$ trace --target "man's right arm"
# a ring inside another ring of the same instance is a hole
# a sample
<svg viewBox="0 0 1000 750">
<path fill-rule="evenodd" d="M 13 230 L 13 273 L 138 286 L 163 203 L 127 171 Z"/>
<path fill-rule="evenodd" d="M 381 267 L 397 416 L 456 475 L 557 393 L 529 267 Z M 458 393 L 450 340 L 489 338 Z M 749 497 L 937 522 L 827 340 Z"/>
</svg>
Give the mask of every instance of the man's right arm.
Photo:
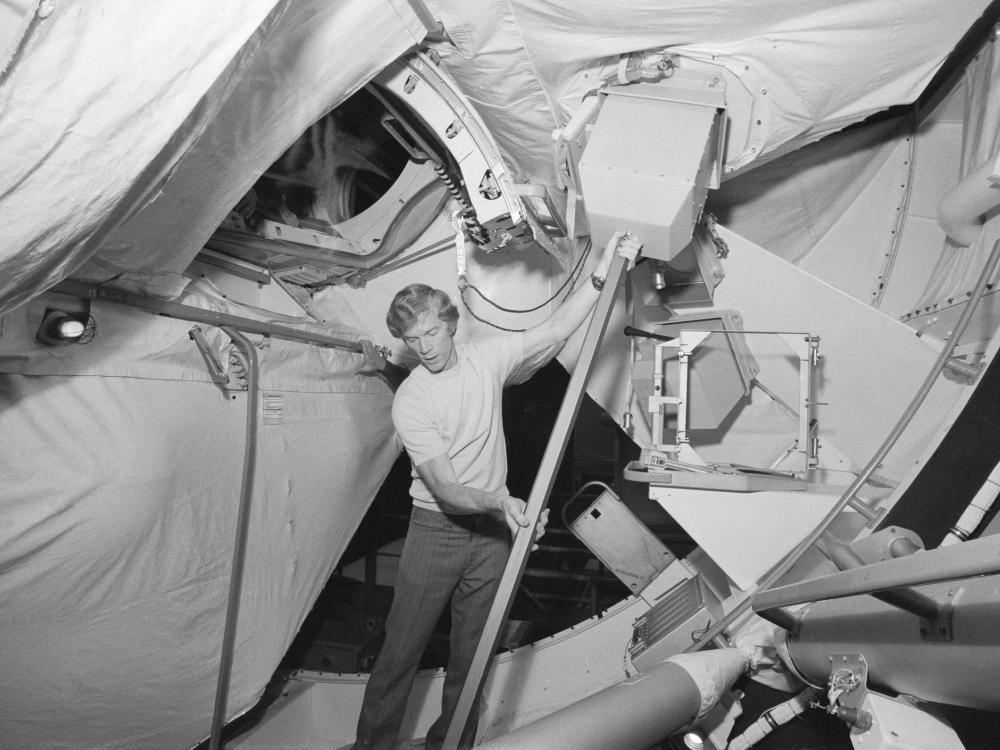
<svg viewBox="0 0 1000 750">
<path fill-rule="evenodd" d="M 523 337 L 524 358 L 529 359 L 565 342 L 587 319 L 597 302 L 603 282 L 607 275 L 613 258 L 616 253 L 627 259 L 630 268 L 635 262 L 642 244 L 638 238 L 627 232 L 616 232 L 609 240 L 593 271 L 592 278 L 600 280 L 599 284 L 588 279 L 575 289 L 546 320 L 524 332 Z"/>
</svg>

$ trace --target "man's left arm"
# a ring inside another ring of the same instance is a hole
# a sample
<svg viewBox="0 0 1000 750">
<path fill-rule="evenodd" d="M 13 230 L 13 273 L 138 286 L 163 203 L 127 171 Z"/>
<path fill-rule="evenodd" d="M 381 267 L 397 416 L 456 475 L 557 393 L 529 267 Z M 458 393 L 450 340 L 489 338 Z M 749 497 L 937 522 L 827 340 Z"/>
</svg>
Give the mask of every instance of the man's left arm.
<svg viewBox="0 0 1000 750">
<path fill-rule="evenodd" d="M 609 241 L 590 278 L 583 283 L 555 310 L 551 316 L 536 326 L 525 331 L 523 335 L 523 358 L 529 359 L 565 341 L 582 325 L 595 306 L 600 293 L 599 287 L 606 277 L 613 258 L 616 252 L 628 261 L 630 268 L 634 263 L 642 244 L 638 238 L 627 232 L 616 232 Z"/>
</svg>

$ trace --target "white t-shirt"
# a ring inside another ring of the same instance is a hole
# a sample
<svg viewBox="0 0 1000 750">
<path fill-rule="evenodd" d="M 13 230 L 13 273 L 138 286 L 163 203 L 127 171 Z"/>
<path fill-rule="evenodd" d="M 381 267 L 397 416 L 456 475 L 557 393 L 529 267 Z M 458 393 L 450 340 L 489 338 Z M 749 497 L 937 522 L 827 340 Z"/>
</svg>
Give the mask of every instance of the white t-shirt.
<svg viewBox="0 0 1000 750">
<path fill-rule="evenodd" d="M 414 369 L 396 392 L 392 410 L 393 423 L 411 459 L 412 469 L 411 493 L 415 506 L 444 512 L 417 473 L 416 467 L 442 454 L 448 455 L 460 485 L 489 492 L 504 490 L 506 486 L 507 461 L 502 419 L 502 388 L 523 358 L 523 340 L 520 333 L 493 337 L 477 342 L 456 346 L 457 364 L 451 368 L 434 374 L 421 365 Z"/>
</svg>

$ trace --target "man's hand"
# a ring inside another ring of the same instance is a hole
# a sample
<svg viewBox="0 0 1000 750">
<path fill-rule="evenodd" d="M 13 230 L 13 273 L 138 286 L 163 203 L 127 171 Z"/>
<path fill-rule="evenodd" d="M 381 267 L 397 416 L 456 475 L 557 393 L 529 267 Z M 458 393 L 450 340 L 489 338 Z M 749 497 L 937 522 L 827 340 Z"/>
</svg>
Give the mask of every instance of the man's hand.
<svg viewBox="0 0 1000 750">
<path fill-rule="evenodd" d="M 516 537 L 519 530 L 527 527 L 530 523 L 530 519 L 525 512 L 527 505 L 522 499 L 508 496 L 501 501 L 504 518 L 512 535 Z M 534 540 L 540 539 L 544 534 L 550 512 L 546 508 L 542 513 L 536 526 Z M 538 544 L 533 544 L 532 551 L 538 548 Z"/>
<path fill-rule="evenodd" d="M 371 341 L 366 339 L 361 339 L 359 343 L 362 349 L 363 361 L 356 371 L 358 373 L 377 373 L 382 372 L 385 368 L 387 360 L 379 354 L 377 350 Z"/>
<path fill-rule="evenodd" d="M 627 231 L 622 230 L 614 233 L 608 241 L 603 254 L 594 270 L 594 275 L 602 280 L 606 277 L 613 257 L 616 253 L 628 261 L 627 269 L 633 268 L 643 244 L 641 240 Z"/>
<path fill-rule="evenodd" d="M 617 245 L 617 254 L 624 258 L 628 261 L 627 270 L 631 270 L 635 265 L 639 254 L 643 246 L 642 240 L 627 230 L 622 236 Z"/>
</svg>

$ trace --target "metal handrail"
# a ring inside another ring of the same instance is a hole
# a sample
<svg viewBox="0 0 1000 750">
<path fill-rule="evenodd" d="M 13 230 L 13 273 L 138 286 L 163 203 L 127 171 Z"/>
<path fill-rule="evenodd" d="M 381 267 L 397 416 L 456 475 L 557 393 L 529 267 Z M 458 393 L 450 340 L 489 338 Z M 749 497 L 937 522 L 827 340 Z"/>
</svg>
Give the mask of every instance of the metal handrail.
<svg viewBox="0 0 1000 750">
<path fill-rule="evenodd" d="M 226 326 L 222 328 L 247 359 L 247 412 L 245 445 L 240 500 L 237 519 L 223 639 L 210 738 L 210 750 L 218 750 L 221 746 L 221 735 L 225 719 L 235 644 L 250 518 L 250 508 L 253 496 L 258 424 L 257 412 L 259 363 L 255 348 L 251 342 L 236 329 Z"/>
</svg>

